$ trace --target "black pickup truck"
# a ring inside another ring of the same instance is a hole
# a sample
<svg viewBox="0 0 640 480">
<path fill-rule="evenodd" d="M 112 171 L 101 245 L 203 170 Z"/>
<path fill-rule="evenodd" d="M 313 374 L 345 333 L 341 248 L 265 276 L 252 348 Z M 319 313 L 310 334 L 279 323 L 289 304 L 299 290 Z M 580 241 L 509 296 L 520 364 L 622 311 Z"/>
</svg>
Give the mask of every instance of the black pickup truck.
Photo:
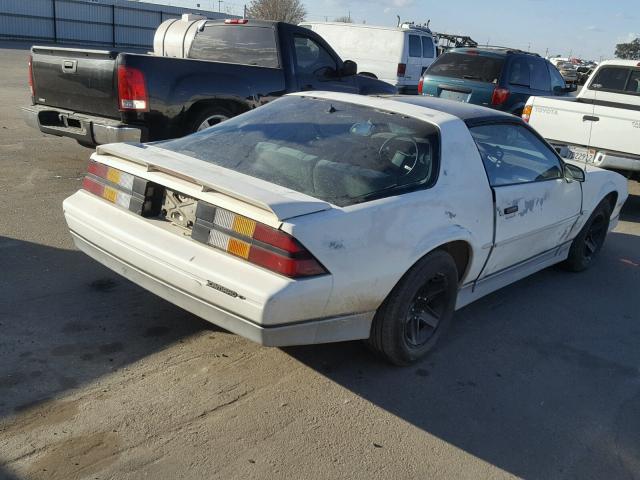
<svg viewBox="0 0 640 480">
<path fill-rule="evenodd" d="M 326 90 L 365 94 L 395 94 L 395 87 L 375 79 L 355 74 L 358 68 L 354 62 L 342 60 L 321 37 L 308 29 L 285 23 L 238 19 L 222 21 L 201 21 L 192 38 L 184 59 L 152 54 L 121 53 L 113 51 L 34 46 L 29 61 L 29 77 L 33 105 L 23 108 L 27 123 L 47 134 L 70 137 L 87 146 L 122 141 L 152 141 L 178 137 L 197 131 L 258 106 L 286 93 L 305 90 Z"/>
</svg>

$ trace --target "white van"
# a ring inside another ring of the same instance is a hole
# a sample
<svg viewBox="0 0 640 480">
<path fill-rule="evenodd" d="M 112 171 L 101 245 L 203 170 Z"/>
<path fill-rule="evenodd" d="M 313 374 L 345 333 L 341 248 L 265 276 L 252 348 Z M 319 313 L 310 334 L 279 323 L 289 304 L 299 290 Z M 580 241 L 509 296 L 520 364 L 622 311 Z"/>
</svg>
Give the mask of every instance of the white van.
<svg viewBox="0 0 640 480">
<path fill-rule="evenodd" d="M 425 69 L 433 63 L 437 55 L 437 40 L 428 28 L 410 23 L 405 23 L 398 27 L 388 27 L 336 22 L 303 22 L 299 25 L 308 28 L 322 36 L 342 58 L 349 58 L 358 64 L 358 73 L 374 77 L 397 86 L 400 93 L 417 93 L 417 85 Z"/>
</svg>

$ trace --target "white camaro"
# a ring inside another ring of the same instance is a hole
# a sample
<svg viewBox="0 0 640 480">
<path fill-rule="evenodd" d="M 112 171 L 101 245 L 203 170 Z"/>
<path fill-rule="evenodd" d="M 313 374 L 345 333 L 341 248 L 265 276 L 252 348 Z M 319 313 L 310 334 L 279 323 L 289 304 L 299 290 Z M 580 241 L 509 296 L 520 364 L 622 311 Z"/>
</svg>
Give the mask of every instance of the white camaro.
<svg viewBox="0 0 640 480">
<path fill-rule="evenodd" d="M 289 95 L 204 131 L 182 138 L 148 145 L 116 144 L 101 146 L 92 157 L 81 190 L 64 201 L 64 212 L 75 243 L 81 250 L 133 282 L 215 324 L 264 345 L 279 346 L 363 339 L 395 364 L 408 364 L 428 352 L 452 321 L 453 311 L 495 290 L 560 261 L 575 272 L 589 266 L 602 246 L 608 231 L 614 227 L 627 196 L 626 180 L 616 173 L 562 162 L 554 150 L 519 118 L 480 107 L 425 97 L 370 97 L 324 92 Z"/>
</svg>

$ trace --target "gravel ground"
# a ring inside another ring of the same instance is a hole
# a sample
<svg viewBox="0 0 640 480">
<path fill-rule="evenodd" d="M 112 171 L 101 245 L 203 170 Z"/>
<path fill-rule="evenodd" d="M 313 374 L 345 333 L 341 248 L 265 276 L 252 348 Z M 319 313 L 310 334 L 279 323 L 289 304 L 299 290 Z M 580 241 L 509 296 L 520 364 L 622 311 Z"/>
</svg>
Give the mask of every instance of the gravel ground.
<svg viewBox="0 0 640 480">
<path fill-rule="evenodd" d="M 640 189 L 635 182 L 620 225 L 609 237 L 598 263 L 583 275 L 548 269 L 457 312 L 455 326 L 437 352 L 411 368 L 395 368 L 373 359 L 359 342 L 283 349 L 264 348 L 221 330 L 136 287 L 74 249 L 62 218 L 61 201 L 79 188 L 90 151 L 70 140 L 41 135 L 23 124 L 17 107 L 28 102 L 25 49 L 2 43 L 0 82 L 0 399 L 0 479 L 116 479 L 345 478 L 356 479 L 423 478 L 640 479 L 640 314 L 637 294 L 640 283 Z"/>
</svg>

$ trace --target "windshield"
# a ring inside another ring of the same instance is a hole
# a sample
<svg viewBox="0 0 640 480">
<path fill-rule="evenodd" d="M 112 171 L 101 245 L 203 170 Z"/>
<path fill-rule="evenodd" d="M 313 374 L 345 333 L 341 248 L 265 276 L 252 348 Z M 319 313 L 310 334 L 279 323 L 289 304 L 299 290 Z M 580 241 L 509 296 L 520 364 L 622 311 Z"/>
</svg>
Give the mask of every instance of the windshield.
<svg viewBox="0 0 640 480">
<path fill-rule="evenodd" d="M 492 56 L 485 56 L 477 54 L 470 54 L 449 52 L 444 54 L 430 66 L 426 72 L 427 75 L 441 76 L 480 81 L 490 83 L 498 83 L 504 62 L 504 58 Z"/>
<path fill-rule="evenodd" d="M 430 186 L 435 180 L 439 155 L 439 139 L 436 127 L 428 123 L 396 113 L 345 103 L 307 97 L 293 96 L 281 98 L 257 109 L 192 135 L 175 140 L 156 142 L 155 146 L 183 154 L 291 189 L 340 206 L 344 206 L 425 186 Z"/>
</svg>

